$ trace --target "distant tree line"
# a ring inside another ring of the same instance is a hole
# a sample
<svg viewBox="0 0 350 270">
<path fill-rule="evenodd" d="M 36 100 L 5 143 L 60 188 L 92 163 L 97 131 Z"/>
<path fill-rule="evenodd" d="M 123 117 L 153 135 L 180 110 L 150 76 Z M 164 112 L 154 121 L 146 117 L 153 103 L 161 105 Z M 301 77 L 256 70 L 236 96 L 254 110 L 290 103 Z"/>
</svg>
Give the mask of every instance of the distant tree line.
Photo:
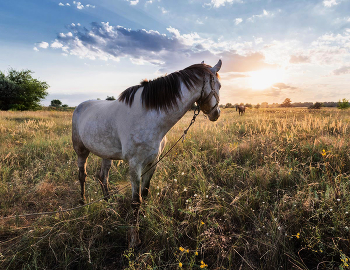
<svg viewBox="0 0 350 270">
<path fill-rule="evenodd" d="M 238 103 L 233 104 L 231 103 L 226 103 L 226 105 L 220 105 L 220 108 L 234 108 L 238 105 L 244 105 L 245 107 L 258 109 L 261 108 L 275 108 L 282 107 L 286 108 L 291 107 L 305 107 L 311 109 L 319 109 L 322 107 L 336 107 L 340 109 L 345 109 L 350 108 L 350 104 L 348 100 L 344 98 L 344 99 L 340 100 L 337 102 L 294 102 L 293 104 L 290 98 L 286 98 L 281 104 L 277 103 L 268 104 L 267 102 L 262 102 L 260 105 L 259 103 L 253 106 L 252 104 L 246 103 L 247 104 L 242 103 L 238 104 Z"/>
</svg>

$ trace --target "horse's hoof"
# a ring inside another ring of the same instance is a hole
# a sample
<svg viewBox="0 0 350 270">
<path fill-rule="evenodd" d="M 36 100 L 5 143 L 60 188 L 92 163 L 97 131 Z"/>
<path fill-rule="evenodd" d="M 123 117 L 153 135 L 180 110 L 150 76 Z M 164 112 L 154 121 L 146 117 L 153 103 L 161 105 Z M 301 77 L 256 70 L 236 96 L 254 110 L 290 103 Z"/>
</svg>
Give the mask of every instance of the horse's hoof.
<svg viewBox="0 0 350 270">
<path fill-rule="evenodd" d="M 131 248 L 137 248 L 139 245 L 140 247 L 141 241 L 139 237 L 139 233 L 137 228 L 131 228 L 129 232 L 129 242 L 128 247 Z"/>
</svg>

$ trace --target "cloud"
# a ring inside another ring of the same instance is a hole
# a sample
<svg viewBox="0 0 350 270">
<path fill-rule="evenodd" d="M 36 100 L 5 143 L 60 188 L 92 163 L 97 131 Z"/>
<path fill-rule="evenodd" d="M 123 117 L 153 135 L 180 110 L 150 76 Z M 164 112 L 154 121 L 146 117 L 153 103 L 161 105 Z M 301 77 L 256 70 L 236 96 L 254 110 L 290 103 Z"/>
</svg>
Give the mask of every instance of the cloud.
<svg viewBox="0 0 350 270">
<path fill-rule="evenodd" d="M 235 3 L 243 3 L 243 1 L 241 0 L 211 0 L 210 4 L 209 5 L 214 7 L 217 8 L 221 6 L 225 6 L 227 2 L 228 3 L 230 4 Z"/>
<path fill-rule="evenodd" d="M 344 66 L 340 68 L 333 71 L 334 76 L 335 75 L 350 74 L 350 66 Z"/>
<path fill-rule="evenodd" d="M 139 0 L 128 0 L 130 3 L 130 5 L 137 5 L 139 2 Z"/>
<path fill-rule="evenodd" d="M 49 47 L 49 43 L 45 42 L 42 42 L 38 44 L 38 47 L 45 49 L 47 49 Z"/>
<path fill-rule="evenodd" d="M 50 43 L 52 49 L 59 49 L 66 54 L 93 60 L 97 59 L 118 61 L 122 58 L 126 58 L 138 65 L 151 64 L 159 67 L 161 72 L 169 72 L 195 63 L 199 63 L 203 60 L 208 64 L 213 65 L 222 57 L 224 64 L 221 72 L 243 72 L 252 71 L 265 68 L 276 68 L 277 66 L 273 64 L 265 63 L 265 58 L 263 54 L 259 52 L 249 52 L 245 54 L 240 54 L 232 48 L 230 44 L 216 42 L 208 38 L 203 38 L 197 33 L 182 34 L 176 29 L 172 27 L 167 28 L 168 34 L 162 34 L 157 31 L 149 30 L 134 30 L 125 28 L 121 26 L 113 26 L 108 23 L 92 23 L 90 29 L 74 24 L 69 24 L 70 31 L 67 33 L 59 33 L 54 41 Z"/>
<path fill-rule="evenodd" d="M 309 53 L 318 63 L 323 64 L 338 64 L 343 62 L 346 57 L 350 57 L 350 50 L 349 52 L 350 44 L 350 29 L 345 29 L 344 33 L 333 34 L 335 33 L 328 33 L 321 36 L 315 41 L 311 43 L 311 47 Z"/>
<path fill-rule="evenodd" d="M 324 0 L 323 3 L 324 6 L 326 7 L 330 7 L 340 4 L 335 0 Z"/>
<path fill-rule="evenodd" d="M 235 21 L 235 25 L 241 24 L 240 23 L 244 20 L 242 18 L 236 18 Z"/>
<path fill-rule="evenodd" d="M 254 15 L 248 18 L 247 20 L 251 22 L 254 22 L 256 18 L 271 17 L 275 15 L 269 11 L 268 11 L 264 9 L 262 13 L 257 15 Z"/>
<path fill-rule="evenodd" d="M 35 51 L 39 51 L 37 47 L 34 47 L 33 50 Z"/>
<path fill-rule="evenodd" d="M 275 83 L 274 85 L 268 88 L 261 92 L 261 94 L 266 96 L 277 97 L 281 95 L 281 94 L 285 94 L 285 92 L 291 93 L 296 92 L 294 91 L 298 89 L 297 87 L 293 87 L 284 83 Z"/>
<path fill-rule="evenodd" d="M 282 90 L 287 89 L 294 90 L 298 88 L 294 87 L 293 87 L 289 85 L 287 85 L 284 83 L 276 83 L 271 87 L 276 88 Z"/>
<path fill-rule="evenodd" d="M 255 44 L 259 44 L 263 42 L 263 38 L 254 38 L 254 40 Z"/>
<path fill-rule="evenodd" d="M 302 63 L 310 63 L 310 58 L 309 56 L 299 55 L 291 55 L 290 58 L 289 63 L 295 64 Z"/>
<path fill-rule="evenodd" d="M 168 13 L 168 9 L 167 11 L 164 7 L 159 7 L 161 10 L 163 14 L 164 14 Z"/>
<path fill-rule="evenodd" d="M 85 7 L 81 2 L 73 1 L 73 3 L 71 3 L 77 7 L 75 8 L 82 10 L 80 9 L 89 8 L 95 8 L 95 6 L 90 4 L 86 4 Z M 57 5 L 62 6 L 72 6 L 68 3 L 64 4 L 61 2 Z M 137 1 L 139 0 L 135 0 Z"/>
<path fill-rule="evenodd" d="M 265 57 L 262 53 L 258 52 L 251 53 L 246 55 L 241 55 L 233 51 L 228 51 L 218 54 L 224 59 L 224 64 L 221 71 L 226 72 L 230 71 L 233 72 L 245 72 L 254 71 L 262 69 L 274 69 L 278 66 L 274 64 L 265 63 Z"/>
</svg>

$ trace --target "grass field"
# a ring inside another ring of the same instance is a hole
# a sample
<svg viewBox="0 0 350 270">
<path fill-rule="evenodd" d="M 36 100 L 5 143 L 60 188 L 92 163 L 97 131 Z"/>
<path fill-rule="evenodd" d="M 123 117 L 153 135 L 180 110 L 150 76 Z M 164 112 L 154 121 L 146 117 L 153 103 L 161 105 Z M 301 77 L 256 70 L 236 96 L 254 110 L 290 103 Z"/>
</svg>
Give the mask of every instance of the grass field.
<svg viewBox="0 0 350 270">
<path fill-rule="evenodd" d="M 333 109 L 310 110 L 294 108 L 290 109 L 252 109 L 240 118 L 234 109 L 224 109 L 219 120 L 214 124 L 200 115 L 187 136 L 184 144 L 180 144 L 159 164 L 151 183 L 151 193 L 141 206 L 140 226 L 142 245 L 138 250 L 128 249 L 126 238 L 130 216 L 130 189 L 127 164 L 115 161 L 110 172 L 110 187 L 112 191 L 122 190 L 108 202 L 100 201 L 83 208 L 51 215 L 19 217 L 20 214 L 61 210 L 77 206 L 80 194 L 75 154 L 71 141 L 71 112 L 0 112 L 0 217 L 15 216 L 0 220 L 0 269 L 261 269 L 350 269 L 350 111 Z M 101 160 L 92 155 L 88 158 L 87 201 L 92 202 L 103 196 L 95 176 Z M 192 118 L 192 113 L 188 113 L 168 134 L 168 148 L 180 137 Z"/>
</svg>

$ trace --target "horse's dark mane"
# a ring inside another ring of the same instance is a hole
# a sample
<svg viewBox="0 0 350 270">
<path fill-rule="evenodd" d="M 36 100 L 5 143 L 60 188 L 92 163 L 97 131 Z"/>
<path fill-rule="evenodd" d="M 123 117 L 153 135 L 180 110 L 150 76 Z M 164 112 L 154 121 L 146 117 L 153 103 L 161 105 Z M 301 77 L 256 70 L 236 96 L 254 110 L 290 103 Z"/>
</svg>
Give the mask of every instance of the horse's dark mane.
<svg viewBox="0 0 350 270">
<path fill-rule="evenodd" d="M 203 64 L 195 64 L 184 69 L 150 81 L 144 80 L 138 85 L 130 87 L 122 92 L 119 97 L 118 100 L 125 103 L 131 107 L 133 103 L 136 92 L 143 86 L 143 90 L 141 96 L 141 103 L 148 109 L 167 110 L 177 106 L 177 98 L 181 99 L 181 80 L 189 90 L 193 90 L 197 86 L 203 84 L 203 77 L 205 74 L 209 74 L 213 75 L 210 70 L 210 66 Z"/>
</svg>

